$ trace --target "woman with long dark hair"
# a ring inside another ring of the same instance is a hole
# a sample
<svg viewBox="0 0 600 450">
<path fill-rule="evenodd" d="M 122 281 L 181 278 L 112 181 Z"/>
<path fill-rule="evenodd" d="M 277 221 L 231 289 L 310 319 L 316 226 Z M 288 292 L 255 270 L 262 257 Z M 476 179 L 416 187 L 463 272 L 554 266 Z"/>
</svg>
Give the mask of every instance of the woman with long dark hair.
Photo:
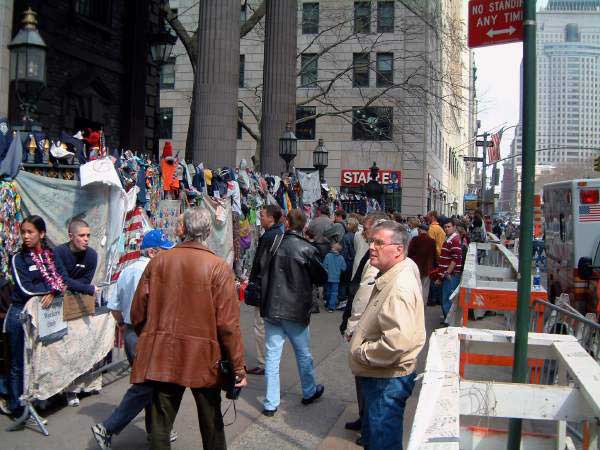
<svg viewBox="0 0 600 450">
<path fill-rule="evenodd" d="M 40 216 L 32 215 L 23 220 L 20 227 L 22 242 L 22 249 L 11 258 L 11 271 L 15 285 L 15 289 L 11 297 L 12 303 L 5 320 L 5 330 L 8 337 L 10 352 L 10 368 L 8 377 L 9 407 L 14 416 L 19 416 L 24 411 L 18 399 L 23 394 L 24 347 L 24 333 L 20 317 L 27 302 L 34 296 L 40 296 L 42 308 L 49 308 L 55 296 L 65 291 L 65 285 L 62 276 L 58 273 L 53 252 L 46 244 L 46 224 Z"/>
</svg>

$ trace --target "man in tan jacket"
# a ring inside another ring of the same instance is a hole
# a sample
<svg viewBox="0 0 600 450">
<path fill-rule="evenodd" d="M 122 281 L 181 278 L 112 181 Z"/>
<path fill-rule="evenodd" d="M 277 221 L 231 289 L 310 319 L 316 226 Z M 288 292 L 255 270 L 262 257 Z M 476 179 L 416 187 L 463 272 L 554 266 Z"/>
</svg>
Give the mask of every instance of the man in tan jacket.
<svg viewBox="0 0 600 450">
<path fill-rule="evenodd" d="M 406 258 L 409 235 L 399 223 L 387 221 L 376 226 L 373 230 L 370 245 L 370 264 L 379 270 L 369 302 L 354 331 L 350 345 L 350 367 L 359 382 L 363 404 L 362 438 L 365 448 L 372 450 L 383 449 L 402 449 L 402 420 L 406 401 L 411 394 L 414 386 L 416 359 L 425 342 L 424 308 L 419 277 L 415 274 L 414 263 Z"/>
</svg>

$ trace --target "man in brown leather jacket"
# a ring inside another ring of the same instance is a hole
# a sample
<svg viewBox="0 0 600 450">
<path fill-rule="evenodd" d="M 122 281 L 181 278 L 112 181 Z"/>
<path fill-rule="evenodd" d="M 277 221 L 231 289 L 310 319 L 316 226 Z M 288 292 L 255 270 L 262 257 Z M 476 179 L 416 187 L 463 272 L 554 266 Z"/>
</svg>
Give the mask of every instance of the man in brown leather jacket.
<svg viewBox="0 0 600 450">
<path fill-rule="evenodd" d="M 196 402 L 204 449 L 226 449 L 224 428 L 221 412 L 219 361 L 224 358 L 232 362 L 238 387 L 246 386 L 242 339 L 239 321 L 239 303 L 236 293 L 232 269 L 204 245 L 212 227 L 209 211 L 198 208 L 190 208 L 184 214 L 185 241 L 169 251 L 159 254 L 147 266 L 134 297 L 131 312 L 131 322 L 139 336 L 136 356 L 131 377 L 131 383 L 155 382 L 155 391 L 152 408 L 151 450 L 170 449 L 169 437 L 185 388 L 191 388 Z"/>
</svg>

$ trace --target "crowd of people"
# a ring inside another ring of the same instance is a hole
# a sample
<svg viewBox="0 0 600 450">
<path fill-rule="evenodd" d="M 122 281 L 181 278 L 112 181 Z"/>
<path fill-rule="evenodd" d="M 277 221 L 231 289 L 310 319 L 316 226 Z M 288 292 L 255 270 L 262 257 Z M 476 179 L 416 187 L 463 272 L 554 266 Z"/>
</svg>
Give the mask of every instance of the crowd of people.
<svg viewBox="0 0 600 450">
<path fill-rule="evenodd" d="M 426 340 L 424 307 L 439 305 L 444 316 L 448 315 L 451 294 L 458 286 L 468 243 L 486 241 L 484 218 L 479 213 L 461 218 L 440 216 L 433 210 L 423 217 L 408 217 L 376 211 L 365 216 L 321 207 L 310 223 L 301 209 L 290 209 L 285 215 L 278 205 L 264 205 L 260 211 L 261 233 L 244 295 L 246 304 L 254 307 L 255 367 L 246 368 L 240 324 L 240 307 L 233 268 L 204 245 L 211 230 L 211 217 L 206 209 L 190 207 L 180 216 L 176 233 L 179 243 L 170 242 L 160 230 L 151 230 L 142 237 L 142 256 L 123 270 L 107 304 L 124 335 L 126 355 L 132 367 L 131 384 L 119 405 L 106 420 L 92 426 L 92 434 L 101 449 L 110 449 L 113 436 L 118 435 L 143 409 L 151 449 L 168 449 L 177 436 L 172 427 L 186 387 L 191 389 L 197 408 L 204 449 L 226 448 L 221 406 L 221 388 L 228 380 L 237 391 L 247 384 L 247 375 L 265 375 L 265 393 L 262 415 L 273 418 L 280 404 L 280 365 L 284 343 L 288 338 L 294 351 L 300 379 L 303 406 L 316 402 L 326 389 L 317 379 L 310 346 L 310 319 L 322 306 L 328 311 L 343 310 L 340 332 L 349 343 L 349 368 L 355 377 L 359 417 L 345 426 L 361 433 L 356 442 L 368 449 L 401 449 L 404 407 L 414 388 L 416 362 Z M 16 417 L 22 413 L 24 333 L 19 317 L 27 301 L 38 296 L 42 307 L 50 306 L 54 298 L 70 291 L 93 296 L 97 289 L 92 283 L 98 256 L 89 246 L 90 230 L 88 223 L 77 218 L 68 224 L 69 242 L 52 249 L 46 242 L 46 226 L 41 216 L 29 216 L 21 222 L 22 249 L 13 256 L 11 267 L 15 288 L 5 325 L 10 345 L 9 410 Z"/>
</svg>

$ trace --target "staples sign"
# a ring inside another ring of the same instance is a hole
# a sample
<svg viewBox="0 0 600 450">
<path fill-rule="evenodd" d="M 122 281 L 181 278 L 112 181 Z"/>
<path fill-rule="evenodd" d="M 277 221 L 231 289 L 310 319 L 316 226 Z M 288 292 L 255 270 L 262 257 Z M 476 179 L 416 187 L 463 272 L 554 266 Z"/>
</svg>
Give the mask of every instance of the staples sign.
<svg viewBox="0 0 600 450">
<path fill-rule="evenodd" d="M 370 169 L 343 169 L 341 172 L 341 185 L 348 187 L 355 187 L 367 184 L 370 180 Z M 400 184 L 401 180 L 401 171 L 397 170 L 379 170 L 377 178 L 377 181 L 384 185 L 395 184 Z"/>
</svg>

